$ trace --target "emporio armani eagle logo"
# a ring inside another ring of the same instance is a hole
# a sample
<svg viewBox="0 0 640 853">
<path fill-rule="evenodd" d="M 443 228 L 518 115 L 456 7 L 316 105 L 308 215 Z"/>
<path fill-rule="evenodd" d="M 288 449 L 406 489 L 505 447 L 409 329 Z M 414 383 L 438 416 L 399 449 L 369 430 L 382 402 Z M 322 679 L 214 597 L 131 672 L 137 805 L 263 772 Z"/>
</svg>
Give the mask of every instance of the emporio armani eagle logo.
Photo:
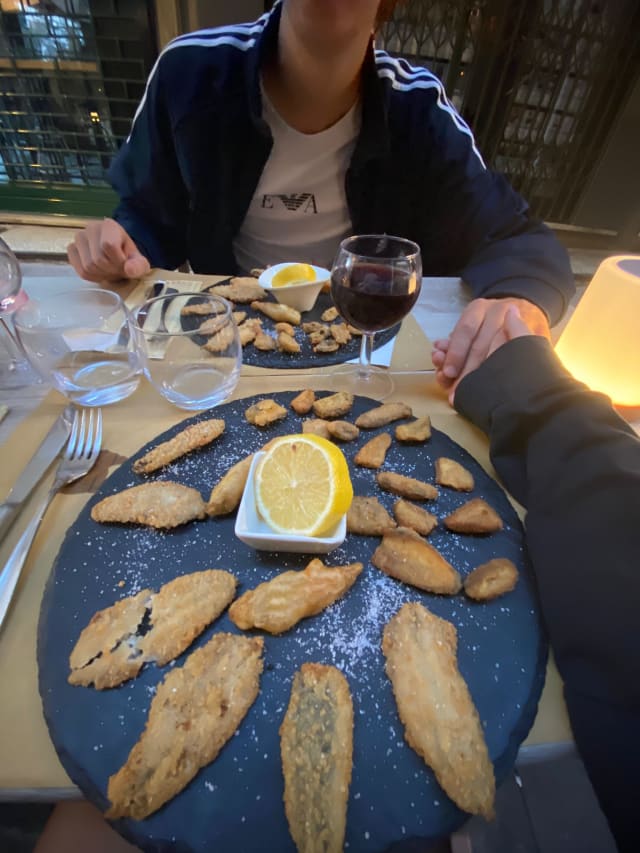
<svg viewBox="0 0 640 853">
<path fill-rule="evenodd" d="M 295 193 L 293 194 L 264 194 L 262 202 L 262 208 L 272 209 L 278 201 L 288 210 L 293 212 L 300 211 L 304 214 L 317 214 L 316 196 L 312 193 Z"/>
</svg>

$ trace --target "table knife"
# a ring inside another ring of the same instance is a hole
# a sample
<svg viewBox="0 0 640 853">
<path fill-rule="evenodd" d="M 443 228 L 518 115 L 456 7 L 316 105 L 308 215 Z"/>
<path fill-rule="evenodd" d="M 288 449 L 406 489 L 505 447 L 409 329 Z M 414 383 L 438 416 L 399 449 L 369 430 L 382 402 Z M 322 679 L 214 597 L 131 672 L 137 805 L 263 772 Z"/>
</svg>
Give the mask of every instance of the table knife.
<svg viewBox="0 0 640 853">
<path fill-rule="evenodd" d="M 70 433 L 74 409 L 73 405 L 68 405 L 55 422 L 31 459 L 20 475 L 4 502 L 0 503 L 0 542 L 4 538 L 21 506 L 57 456 L 68 438 Z"/>
</svg>

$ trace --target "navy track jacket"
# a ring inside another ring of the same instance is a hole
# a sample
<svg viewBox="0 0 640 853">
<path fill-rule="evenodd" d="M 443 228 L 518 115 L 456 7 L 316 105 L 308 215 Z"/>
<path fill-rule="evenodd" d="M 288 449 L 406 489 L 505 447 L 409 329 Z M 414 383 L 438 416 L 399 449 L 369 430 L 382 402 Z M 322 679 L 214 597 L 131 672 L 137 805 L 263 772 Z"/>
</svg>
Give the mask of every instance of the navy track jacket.
<svg viewBox="0 0 640 853">
<path fill-rule="evenodd" d="M 388 233 L 412 239 L 421 246 L 424 275 L 461 275 L 476 297 L 520 296 L 540 305 L 553 325 L 561 317 L 575 289 L 567 255 L 548 228 L 530 217 L 526 203 L 501 176 L 486 168 L 470 131 L 447 98 L 441 82 L 430 72 L 372 48 L 363 69 L 361 130 L 346 177 L 346 194 L 354 233 Z M 178 37 L 163 50 L 150 76 L 129 137 L 110 168 L 110 179 L 121 200 L 114 216 L 154 266 L 172 269 L 188 260 L 196 273 L 231 274 L 238 272 L 231 244 L 243 221 L 272 146 L 271 130 L 261 117 L 260 66 L 276 51 L 281 4 L 253 23 L 206 30 Z"/>
</svg>

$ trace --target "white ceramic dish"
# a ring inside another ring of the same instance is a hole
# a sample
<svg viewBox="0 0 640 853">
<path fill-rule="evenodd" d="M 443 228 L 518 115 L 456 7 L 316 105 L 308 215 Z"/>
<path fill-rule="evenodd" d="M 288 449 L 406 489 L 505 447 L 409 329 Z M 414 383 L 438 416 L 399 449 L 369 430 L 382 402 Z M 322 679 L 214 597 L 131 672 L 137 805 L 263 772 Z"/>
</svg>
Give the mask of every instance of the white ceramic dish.
<svg viewBox="0 0 640 853">
<path fill-rule="evenodd" d="M 316 274 L 316 281 L 272 288 L 271 282 L 274 276 L 280 269 L 293 265 L 292 261 L 271 266 L 264 270 L 257 281 L 266 291 L 271 292 L 278 301 L 291 307 L 301 312 L 309 311 L 313 308 L 323 285 L 329 282 L 331 273 L 325 268 L 311 265 Z"/>
<path fill-rule="evenodd" d="M 254 456 L 247 481 L 237 513 L 235 525 L 235 535 L 244 543 L 258 550 L 306 553 L 311 554 L 327 553 L 342 544 L 346 536 L 346 513 L 331 532 L 325 537 L 313 537 L 281 534 L 274 531 L 258 516 L 255 503 L 254 482 L 254 475 L 257 463 L 264 454 L 258 451 Z"/>
</svg>

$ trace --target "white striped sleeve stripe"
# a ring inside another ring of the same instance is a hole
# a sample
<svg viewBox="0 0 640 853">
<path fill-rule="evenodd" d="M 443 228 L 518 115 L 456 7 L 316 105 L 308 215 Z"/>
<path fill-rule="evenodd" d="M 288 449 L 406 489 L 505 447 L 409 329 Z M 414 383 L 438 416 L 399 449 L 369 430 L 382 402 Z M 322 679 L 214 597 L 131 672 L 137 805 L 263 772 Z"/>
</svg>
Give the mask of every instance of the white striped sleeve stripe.
<svg viewBox="0 0 640 853">
<path fill-rule="evenodd" d="M 427 69 L 417 69 L 409 66 L 410 72 L 403 68 L 398 61 L 383 52 L 376 51 L 378 76 L 389 79 L 393 88 L 400 91 L 408 91 L 414 89 L 432 89 L 437 92 L 436 102 L 438 107 L 449 115 L 457 129 L 469 137 L 474 152 L 483 168 L 486 169 L 486 165 L 476 145 L 472 131 L 448 99 L 441 81 Z M 398 79 L 398 75 L 404 78 L 405 82 Z"/>
</svg>

